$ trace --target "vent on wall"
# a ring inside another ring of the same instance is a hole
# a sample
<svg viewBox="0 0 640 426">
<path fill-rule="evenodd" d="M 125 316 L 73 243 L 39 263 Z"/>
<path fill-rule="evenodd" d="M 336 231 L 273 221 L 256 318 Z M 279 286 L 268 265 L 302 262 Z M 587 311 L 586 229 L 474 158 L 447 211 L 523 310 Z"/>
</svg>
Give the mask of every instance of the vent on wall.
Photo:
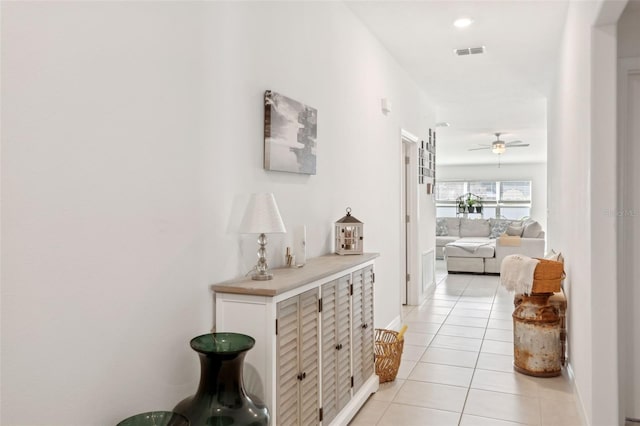
<svg viewBox="0 0 640 426">
<path fill-rule="evenodd" d="M 462 56 L 476 54 L 480 54 L 485 52 L 485 46 L 481 46 L 479 47 L 468 48 L 460 49 L 455 49 L 454 51 L 458 56 Z"/>
</svg>

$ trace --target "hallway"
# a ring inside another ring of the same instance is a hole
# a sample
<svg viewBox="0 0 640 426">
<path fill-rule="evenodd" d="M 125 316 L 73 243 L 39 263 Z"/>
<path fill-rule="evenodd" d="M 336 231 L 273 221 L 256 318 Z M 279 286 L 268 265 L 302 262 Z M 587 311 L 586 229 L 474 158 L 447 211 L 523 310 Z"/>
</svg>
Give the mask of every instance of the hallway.
<svg viewBox="0 0 640 426">
<path fill-rule="evenodd" d="M 522 424 L 544 426 L 578 426 L 583 424 L 574 397 L 573 384 L 565 368 L 562 376 L 554 378 L 535 378 L 513 372 L 512 302 L 513 296 L 501 289 L 498 276 L 448 275 L 443 268 L 442 261 L 438 261 L 437 285 L 433 295 L 421 305 L 403 307 L 404 320 L 408 327 L 400 370 L 395 381 L 381 385 L 379 391 L 371 397 L 350 424 L 354 426 L 377 425 L 409 426 L 416 425 L 506 426 Z"/>
</svg>

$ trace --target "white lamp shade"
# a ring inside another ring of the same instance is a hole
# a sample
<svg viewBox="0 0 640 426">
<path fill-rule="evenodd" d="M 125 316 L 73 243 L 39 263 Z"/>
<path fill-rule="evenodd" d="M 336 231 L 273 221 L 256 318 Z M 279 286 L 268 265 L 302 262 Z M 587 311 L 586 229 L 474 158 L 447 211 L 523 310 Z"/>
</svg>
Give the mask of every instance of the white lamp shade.
<svg viewBox="0 0 640 426">
<path fill-rule="evenodd" d="M 252 194 L 247 206 L 243 219 L 240 226 L 240 232 L 249 234 L 274 233 L 285 233 L 286 230 L 278 209 L 273 193 L 258 193 Z"/>
</svg>

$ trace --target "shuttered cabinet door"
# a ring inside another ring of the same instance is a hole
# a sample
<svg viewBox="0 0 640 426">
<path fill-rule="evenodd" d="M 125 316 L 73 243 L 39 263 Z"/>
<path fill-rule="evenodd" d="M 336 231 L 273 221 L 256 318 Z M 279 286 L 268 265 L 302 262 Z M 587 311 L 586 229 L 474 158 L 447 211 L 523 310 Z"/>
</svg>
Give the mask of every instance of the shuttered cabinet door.
<svg viewBox="0 0 640 426">
<path fill-rule="evenodd" d="M 323 373 L 322 382 L 322 394 L 323 424 L 329 424 L 340 410 L 346 406 L 350 399 L 351 380 L 350 353 L 350 313 L 349 274 L 322 286 L 322 369 Z"/>
<path fill-rule="evenodd" d="M 277 358 L 277 392 L 276 397 L 277 425 L 298 425 L 303 426 L 319 424 L 319 368 L 318 345 L 319 334 L 318 327 L 318 289 L 313 289 L 299 295 L 277 303 L 277 317 L 278 325 L 276 354 Z"/>
<path fill-rule="evenodd" d="M 300 409 L 300 423 L 285 423 L 278 421 L 280 425 L 291 424 L 298 424 L 303 426 L 312 425 L 317 425 L 319 422 L 319 364 L 318 345 L 319 341 L 318 306 L 318 289 L 312 289 L 300 295 L 300 342 L 299 361 L 301 378 L 299 391 Z"/>
<path fill-rule="evenodd" d="M 336 354 L 337 338 L 336 328 L 337 320 L 336 310 L 337 300 L 337 281 L 333 281 L 323 285 L 321 290 L 322 306 L 321 318 L 322 318 L 321 330 L 322 366 L 322 397 L 323 423 L 329 423 L 337 414 L 338 410 L 335 396 L 337 392 L 337 358 Z"/>
<path fill-rule="evenodd" d="M 276 399 L 277 423 L 281 425 L 301 425 L 298 394 L 299 381 L 298 377 L 299 371 L 300 323 L 298 319 L 299 315 L 299 297 L 293 297 L 277 303 L 277 341 L 276 345 L 277 373 L 277 388 Z"/>
<path fill-rule="evenodd" d="M 337 375 L 338 389 L 337 393 L 338 407 L 339 412 L 345 407 L 351 398 L 351 320 L 350 279 L 348 276 L 338 281 L 338 295 L 337 316 L 338 316 L 337 329 L 338 340 L 341 349 L 337 353 L 338 363 Z"/>
<path fill-rule="evenodd" d="M 373 345 L 374 332 L 373 327 L 373 267 L 367 267 L 357 271 L 352 274 L 352 280 L 353 290 L 352 299 L 353 321 L 352 325 L 353 341 L 353 349 L 352 353 L 353 365 L 353 393 L 357 392 L 363 384 L 374 372 Z"/>
<path fill-rule="evenodd" d="M 362 373 L 365 380 L 374 374 L 375 369 L 374 350 L 374 281 L 373 266 L 368 266 L 362 270 L 363 280 L 363 313 L 364 323 L 367 327 L 362 328 L 363 348 L 363 352 Z"/>
</svg>

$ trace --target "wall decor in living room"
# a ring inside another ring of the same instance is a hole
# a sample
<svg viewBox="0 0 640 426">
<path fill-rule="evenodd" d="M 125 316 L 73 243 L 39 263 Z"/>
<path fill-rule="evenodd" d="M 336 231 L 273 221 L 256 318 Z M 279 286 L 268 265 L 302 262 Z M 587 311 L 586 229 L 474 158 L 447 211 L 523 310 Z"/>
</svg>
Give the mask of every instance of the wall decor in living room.
<svg viewBox="0 0 640 426">
<path fill-rule="evenodd" d="M 264 167 L 267 170 L 316 175 L 316 160 L 317 110 L 311 107 L 273 91 L 267 90 L 264 96 Z"/>
<path fill-rule="evenodd" d="M 427 183 L 427 194 L 432 194 L 435 183 L 435 146 L 436 132 L 429 128 L 429 136 L 427 142 L 421 140 L 421 146 L 419 147 L 418 166 L 418 174 L 419 184 Z"/>
</svg>

